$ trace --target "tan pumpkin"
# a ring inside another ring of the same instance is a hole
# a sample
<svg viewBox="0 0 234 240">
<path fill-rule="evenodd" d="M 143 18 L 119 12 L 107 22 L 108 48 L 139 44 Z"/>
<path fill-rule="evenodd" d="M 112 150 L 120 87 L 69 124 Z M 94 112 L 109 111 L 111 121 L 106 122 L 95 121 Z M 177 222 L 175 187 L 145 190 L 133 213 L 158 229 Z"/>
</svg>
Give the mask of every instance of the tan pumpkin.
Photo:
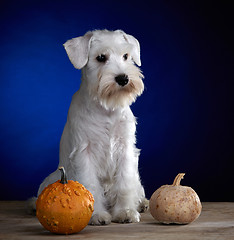
<svg viewBox="0 0 234 240">
<path fill-rule="evenodd" d="M 59 234 L 70 234 L 75 233 L 80 231 L 86 227 L 92 215 L 93 211 L 94 199 L 92 195 L 83 185 L 76 181 L 69 180 L 67 181 L 65 170 L 63 167 L 58 168 L 61 172 L 61 181 L 59 180 L 56 182 L 47 186 L 42 192 L 39 196 L 36 203 L 36 215 L 41 224 L 48 230 L 51 232 Z"/>
<path fill-rule="evenodd" d="M 151 197 L 149 203 L 150 212 L 153 217 L 158 221 L 162 223 L 169 224 L 187 224 L 192 222 L 198 218 L 201 212 L 202 206 L 199 198 L 196 192 L 190 187 L 180 185 L 181 180 L 185 174 L 180 172 L 176 177 L 172 185 L 164 185 L 155 191 Z"/>
</svg>

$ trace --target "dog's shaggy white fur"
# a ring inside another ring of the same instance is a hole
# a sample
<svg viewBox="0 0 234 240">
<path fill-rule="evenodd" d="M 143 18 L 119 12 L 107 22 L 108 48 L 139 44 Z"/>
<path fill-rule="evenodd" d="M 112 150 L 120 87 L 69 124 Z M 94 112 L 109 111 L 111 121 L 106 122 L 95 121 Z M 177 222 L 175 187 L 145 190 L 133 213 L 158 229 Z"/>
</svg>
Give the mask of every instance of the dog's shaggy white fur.
<svg viewBox="0 0 234 240">
<path fill-rule="evenodd" d="M 95 225 L 108 224 L 112 221 L 117 222 L 136 222 L 140 221 L 140 216 L 139 211 L 147 208 L 147 202 L 144 191 L 140 181 L 138 170 L 138 161 L 139 151 L 135 146 L 135 141 L 136 120 L 129 107 L 142 92 L 144 88 L 142 80 L 143 76 L 140 70 L 136 65 L 140 66 L 140 47 L 138 41 L 132 36 L 127 34 L 120 30 L 113 31 L 101 30 L 88 32 L 83 36 L 69 40 L 64 45 L 70 60 L 75 68 L 82 69 L 82 80 L 80 88 L 74 95 L 69 110 L 67 120 L 62 136 L 60 144 L 60 159 L 59 166 L 64 166 L 68 175 L 68 179 L 78 181 L 84 185 L 93 195 L 95 200 L 94 211 L 90 223 Z M 60 172 L 57 170 L 46 178 L 39 188 L 38 196 L 47 185 L 57 181 L 60 177 Z"/>
</svg>

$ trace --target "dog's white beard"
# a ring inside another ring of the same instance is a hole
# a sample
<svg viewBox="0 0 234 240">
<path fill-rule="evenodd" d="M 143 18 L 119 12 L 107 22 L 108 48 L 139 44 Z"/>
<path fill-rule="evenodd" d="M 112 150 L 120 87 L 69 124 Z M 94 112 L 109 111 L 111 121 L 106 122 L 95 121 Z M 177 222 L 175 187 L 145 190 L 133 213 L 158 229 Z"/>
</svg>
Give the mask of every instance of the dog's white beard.
<svg viewBox="0 0 234 240">
<path fill-rule="evenodd" d="M 115 110 L 116 108 L 120 108 L 131 105 L 136 99 L 136 97 L 141 95 L 144 89 L 144 85 L 142 81 L 143 76 L 140 71 L 135 71 L 133 72 L 128 74 L 129 81 L 127 85 L 123 86 L 118 85 L 115 81 L 115 76 L 112 72 L 108 73 L 106 72 L 102 74 L 99 74 L 99 83 L 97 91 L 97 98 L 101 105 L 105 108 L 109 110 Z"/>
</svg>

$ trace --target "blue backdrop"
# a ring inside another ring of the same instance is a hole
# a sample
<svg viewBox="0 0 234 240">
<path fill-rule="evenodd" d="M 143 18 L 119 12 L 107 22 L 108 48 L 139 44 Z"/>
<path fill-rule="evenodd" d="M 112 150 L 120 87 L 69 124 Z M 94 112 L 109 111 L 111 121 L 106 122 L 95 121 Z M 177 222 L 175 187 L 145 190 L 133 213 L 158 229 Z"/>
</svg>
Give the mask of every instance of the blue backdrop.
<svg viewBox="0 0 234 240">
<path fill-rule="evenodd" d="M 171 183 L 178 172 L 187 172 L 182 184 L 191 186 L 196 190 L 202 201 L 233 201 L 233 169 L 232 165 L 233 156 L 233 91 L 231 87 L 233 79 L 233 50 L 231 5 L 223 2 L 218 5 L 211 1 L 146 1 L 138 2 L 136 1 L 83 1 L 75 0 L 17 1 L 7 0 L 1 2 L 0 13 L 0 135 L 1 183 L 0 200 L 23 200 L 36 194 L 40 182 L 51 172 L 55 170 L 58 164 L 59 143 L 65 122 L 72 95 L 80 86 L 80 71 L 74 69 L 67 56 L 62 44 L 67 40 L 82 35 L 88 30 L 101 29 L 121 29 L 137 38 L 141 44 L 142 68 L 145 78 L 146 91 L 131 108 L 138 118 L 137 135 L 137 147 L 142 149 L 140 159 L 140 172 L 148 198 L 161 185 Z"/>
</svg>

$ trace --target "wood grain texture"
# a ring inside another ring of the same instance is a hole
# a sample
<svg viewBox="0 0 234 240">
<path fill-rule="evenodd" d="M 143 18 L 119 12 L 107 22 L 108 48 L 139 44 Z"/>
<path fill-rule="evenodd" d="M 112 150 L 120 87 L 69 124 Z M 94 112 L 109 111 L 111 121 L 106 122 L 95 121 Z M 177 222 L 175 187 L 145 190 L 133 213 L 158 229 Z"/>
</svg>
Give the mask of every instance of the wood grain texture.
<svg viewBox="0 0 234 240">
<path fill-rule="evenodd" d="M 216 240 L 234 240 L 234 202 L 202 203 L 203 209 L 199 218 L 193 223 L 186 225 L 162 225 L 156 222 L 150 214 L 149 212 L 142 214 L 141 223 L 125 224 L 119 224 L 113 223 L 107 226 L 88 226 L 79 233 L 67 236 L 63 235 L 56 235 L 49 232 L 43 228 L 35 216 L 30 216 L 25 213 L 25 202 L 15 201 L 10 202 L 0 202 L 0 240 L 16 239 L 29 240 L 48 239 L 93 239 L 97 240 L 106 239 L 119 239 L 123 240 L 130 239 L 139 240 L 137 239 L 172 240 Z"/>
</svg>

